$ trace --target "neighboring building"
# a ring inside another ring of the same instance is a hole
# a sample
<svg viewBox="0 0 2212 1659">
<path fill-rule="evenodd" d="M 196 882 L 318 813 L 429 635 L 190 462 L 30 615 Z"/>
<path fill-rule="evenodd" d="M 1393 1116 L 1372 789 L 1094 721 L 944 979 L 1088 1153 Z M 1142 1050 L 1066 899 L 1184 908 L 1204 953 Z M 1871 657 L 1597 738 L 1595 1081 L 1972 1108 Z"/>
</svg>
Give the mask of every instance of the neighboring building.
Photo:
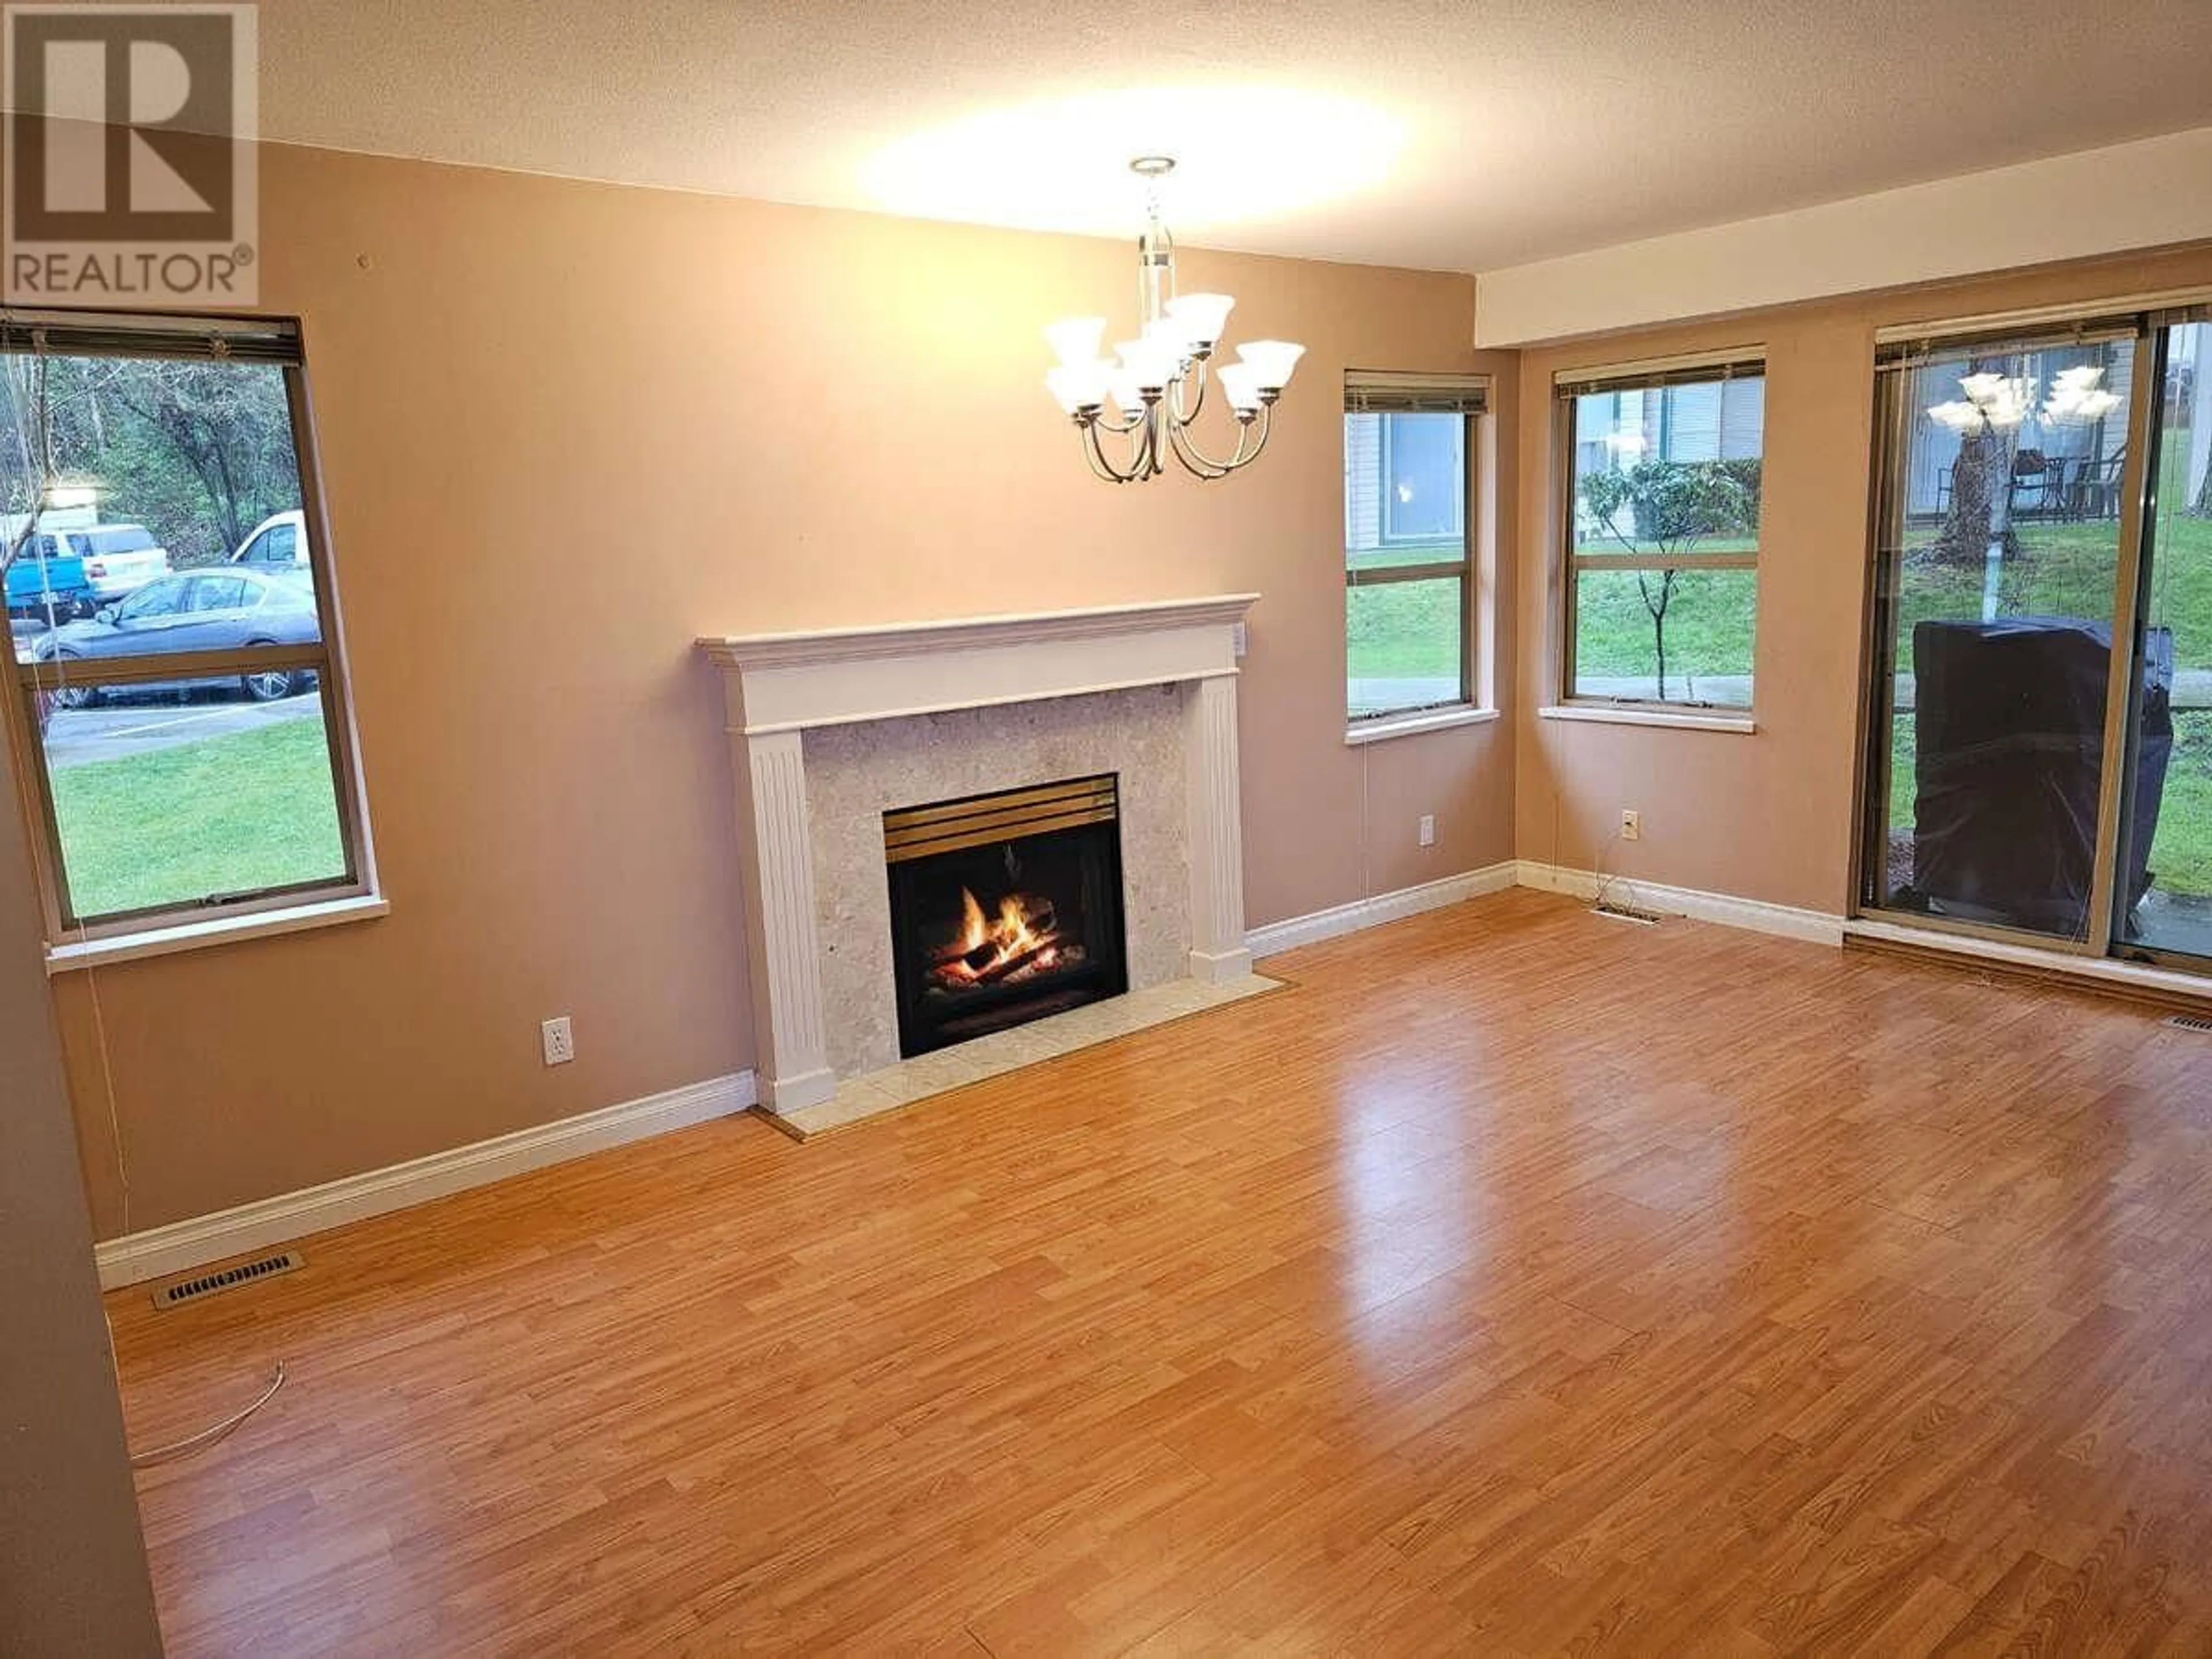
<svg viewBox="0 0 2212 1659">
<path fill-rule="evenodd" d="M 1459 541 L 1464 533 L 1465 420 L 1455 415 L 1352 413 L 1346 416 L 1346 547 L 1350 553 L 1370 552 L 1393 547 Z"/>
<path fill-rule="evenodd" d="M 1575 477 L 1583 479 L 1612 470 L 1626 470 L 1650 459 L 1680 463 L 1756 459 L 1762 455 L 1765 377 L 1751 375 L 1667 386 L 1643 387 L 1583 396 L 1576 398 L 1577 447 Z M 1579 541 L 1603 532 L 1578 500 L 1576 506 Z M 1633 534 L 1625 518 L 1619 524 L 1619 534 Z"/>
</svg>

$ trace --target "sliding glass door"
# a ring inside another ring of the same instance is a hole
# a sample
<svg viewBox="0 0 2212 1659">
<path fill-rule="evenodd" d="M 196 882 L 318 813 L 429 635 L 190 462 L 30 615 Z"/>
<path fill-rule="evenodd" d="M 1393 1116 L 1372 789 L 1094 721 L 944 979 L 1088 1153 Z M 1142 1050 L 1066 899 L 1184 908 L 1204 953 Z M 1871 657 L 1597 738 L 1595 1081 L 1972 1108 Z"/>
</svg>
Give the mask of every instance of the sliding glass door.
<svg viewBox="0 0 2212 1659">
<path fill-rule="evenodd" d="M 2133 331 L 2108 329 L 2049 337 L 1970 341 L 1895 350 L 1881 368 L 1882 453 L 1875 520 L 1875 684 L 1865 776 L 1867 834 L 1862 854 L 1862 905 L 1974 932 L 1995 931 L 2101 951 L 2111 887 L 2103 872 L 2113 837 L 2117 663 L 2125 656 L 2135 515 L 2130 509 L 2130 405 L 2142 343 Z"/>
<path fill-rule="evenodd" d="M 2148 426 L 2150 488 L 2142 520 L 2144 550 L 2139 605 L 2143 671 L 2131 716 L 2126 877 L 2115 932 L 2123 954 L 2212 969 L 2212 323 L 2191 320 L 2158 331 L 2154 410 Z"/>
<path fill-rule="evenodd" d="M 2193 310 L 2069 321 L 2060 330 L 1953 337 L 1884 345 L 1879 356 L 1872 672 L 1862 786 L 1859 908 L 1892 921 L 2212 972 L 2212 318 Z"/>
</svg>

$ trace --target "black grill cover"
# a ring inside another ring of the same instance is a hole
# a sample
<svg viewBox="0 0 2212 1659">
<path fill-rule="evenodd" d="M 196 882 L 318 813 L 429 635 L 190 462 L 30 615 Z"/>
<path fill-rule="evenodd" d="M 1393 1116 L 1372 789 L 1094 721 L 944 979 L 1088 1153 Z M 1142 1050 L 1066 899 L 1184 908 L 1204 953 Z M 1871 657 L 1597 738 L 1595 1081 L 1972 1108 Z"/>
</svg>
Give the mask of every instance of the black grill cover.
<svg viewBox="0 0 2212 1659">
<path fill-rule="evenodd" d="M 1913 849 L 1915 894 L 1924 905 L 1944 915 L 2071 937 L 2085 933 L 2092 884 L 2111 634 L 2106 624 L 2069 618 L 2017 618 L 1989 623 L 1923 621 L 1914 627 L 1917 802 Z M 2130 909 L 2151 885 L 2148 860 L 2172 749 L 2172 641 L 2169 630 L 2154 629 L 2145 650 L 2144 732 L 2122 899 Z"/>
</svg>

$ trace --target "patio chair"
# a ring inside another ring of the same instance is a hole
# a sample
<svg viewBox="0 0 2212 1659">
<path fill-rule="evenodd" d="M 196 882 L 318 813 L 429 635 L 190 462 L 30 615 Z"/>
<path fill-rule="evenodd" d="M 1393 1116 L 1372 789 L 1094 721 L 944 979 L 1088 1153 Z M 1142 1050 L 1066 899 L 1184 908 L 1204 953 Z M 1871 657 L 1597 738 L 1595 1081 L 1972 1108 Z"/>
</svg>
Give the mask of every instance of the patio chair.
<svg viewBox="0 0 2212 1659">
<path fill-rule="evenodd" d="M 2038 449 L 2022 449 L 2015 455 L 2011 466 L 2009 512 L 2012 518 L 2052 517 L 2063 511 L 2066 501 L 2063 484 L 2066 467 L 2063 458 L 2052 458 Z"/>
<path fill-rule="evenodd" d="M 2065 489 L 2066 518 L 2075 520 L 2113 519 L 2118 515 L 2127 460 L 2124 446 L 2110 457 L 2088 457 L 2077 463 Z"/>
</svg>

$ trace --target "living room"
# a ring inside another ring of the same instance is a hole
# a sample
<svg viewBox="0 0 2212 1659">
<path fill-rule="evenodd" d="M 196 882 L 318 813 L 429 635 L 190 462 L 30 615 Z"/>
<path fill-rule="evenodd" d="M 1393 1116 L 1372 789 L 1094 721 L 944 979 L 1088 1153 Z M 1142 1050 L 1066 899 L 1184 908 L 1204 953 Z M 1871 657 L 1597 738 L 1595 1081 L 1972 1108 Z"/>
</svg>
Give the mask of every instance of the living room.
<svg viewBox="0 0 2212 1659">
<path fill-rule="evenodd" d="M 0 1647 L 25 1653 L 872 1650 L 1936 1651 L 1946 1644 L 2200 1651 L 2212 1638 L 2203 1156 L 2212 1109 L 2212 166 L 2211 17 L 2184 1 L 1957 17 L 1710 6 L 1192 14 L 1115 41 L 1045 8 L 866 15 L 667 1 L 629 10 L 216 8 L 258 102 L 108 121 L 61 94 L 148 40 L 207 72 L 153 9 L 76 8 L 11 87 L 11 189 L 155 177 L 242 216 L 195 244 L 173 204 L 132 234 L 197 251 L 149 292 L 106 243 L 9 210 L 0 473 L 17 696 L 8 700 L 6 1090 L 9 1463 Z"/>
</svg>

